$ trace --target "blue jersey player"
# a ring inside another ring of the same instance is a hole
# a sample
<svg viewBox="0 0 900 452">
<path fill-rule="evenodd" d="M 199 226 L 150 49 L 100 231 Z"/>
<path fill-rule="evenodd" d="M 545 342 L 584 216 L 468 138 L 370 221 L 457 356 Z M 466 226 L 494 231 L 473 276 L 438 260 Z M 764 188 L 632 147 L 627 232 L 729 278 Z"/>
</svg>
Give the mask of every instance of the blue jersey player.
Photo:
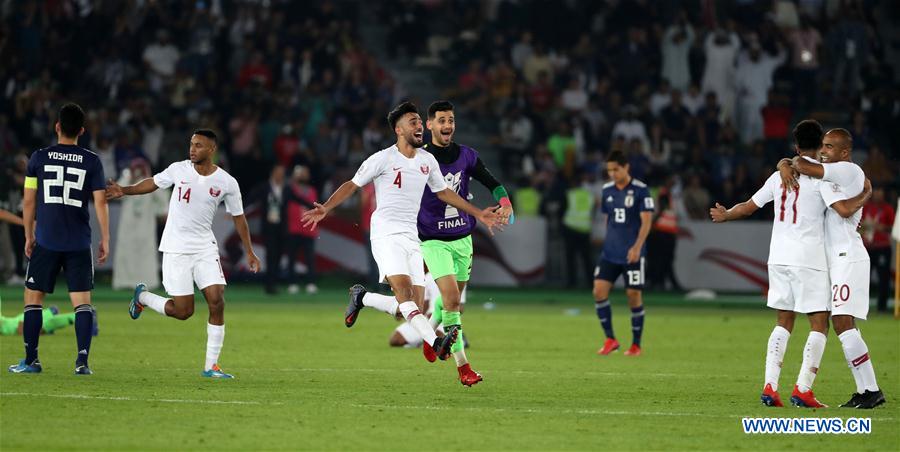
<svg viewBox="0 0 900 452">
<path fill-rule="evenodd" d="M 635 356 L 641 353 L 640 343 L 643 327 L 644 311 L 642 301 L 642 290 L 644 282 L 644 262 L 646 251 L 645 243 L 650 230 L 654 201 L 646 185 L 630 176 L 628 164 L 623 152 L 613 151 L 607 159 L 607 171 L 612 181 L 603 186 L 601 202 L 601 212 L 607 215 L 607 235 L 594 274 L 595 279 L 593 290 L 596 306 L 596 312 L 606 335 L 606 341 L 597 354 L 607 355 L 621 347 L 613 334 L 609 296 L 611 288 L 620 275 L 624 277 L 627 298 L 632 314 L 633 345 L 624 355 Z"/>
<path fill-rule="evenodd" d="M 88 356 L 91 345 L 93 317 L 90 294 L 93 287 L 93 270 L 89 202 L 93 201 L 101 231 L 98 259 L 99 264 L 105 262 L 109 248 L 108 211 L 103 170 L 98 155 L 77 145 L 77 139 L 84 131 L 85 112 L 78 105 L 69 103 L 61 107 L 55 128 L 58 139 L 58 144 L 33 152 L 28 164 L 24 190 L 25 253 L 29 260 L 26 279 L 23 333 L 26 358 L 8 368 L 12 373 L 39 373 L 42 369 L 38 356 L 38 341 L 43 322 L 42 306 L 45 295 L 54 291 L 55 283 L 60 270 L 64 270 L 70 297 L 75 313 L 75 330 L 78 350 L 75 365 L 75 375 L 88 375 L 92 373 L 88 365 Z"/>
</svg>

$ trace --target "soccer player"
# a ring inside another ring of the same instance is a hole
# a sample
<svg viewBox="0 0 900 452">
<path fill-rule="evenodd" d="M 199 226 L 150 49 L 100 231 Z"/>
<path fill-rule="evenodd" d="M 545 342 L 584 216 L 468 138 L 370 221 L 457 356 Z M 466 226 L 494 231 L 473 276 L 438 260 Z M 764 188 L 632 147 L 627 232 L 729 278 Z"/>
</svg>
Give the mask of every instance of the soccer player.
<svg viewBox="0 0 900 452">
<path fill-rule="evenodd" d="M 816 408 L 827 407 L 816 399 L 811 389 L 825 349 L 830 308 L 824 225 L 826 207 L 831 206 L 843 215 L 850 216 L 864 204 L 866 197 L 862 194 L 855 200 L 847 200 L 826 187 L 818 180 L 803 176 L 793 184 L 784 185 L 780 173 L 776 170 L 750 199 L 727 210 L 718 203 L 710 211 L 711 219 L 717 223 L 736 220 L 749 216 L 769 202 L 774 201 L 774 217 L 768 262 L 769 289 L 767 299 L 767 306 L 776 310 L 776 324 L 769 338 L 765 366 L 765 378 L 761 401 L 768 406 L 783 406 L 778 391 L 780 373 L 788 341 L 794 325 L 796 313 L 807 314 L 811 329 L 805 345 L 802 364 L 790 401 L 795 406 Z M 818 121 L 806 120 L 797 124 L 793 131 L 795 150 L 803 159 L 814 161 L 822 142 L 823 130 Z"/>
<path fill-rule="evenodd" d="M 361 187 L 371 182 L 375 184 L 376 209 L 371 219 L 371 243 L 373 255 L 378 265 L 381 280 L 387 280 L 395 295 L 391 297 L 367 292 L 362 285 L 354 285 L 350 290 L 350 301 L 345 314 L 345 326 L 352 327 L 363 307 L 372 307 L 393 316 L 399 311 L 405 320 L 411 324 L 441 360 L 447 359 L 459 333 L 458 325 L 453 325 L 442 338 L 438 338 L 433 328 L 422 313 L 425 287 L 424 267 L 417 228 L 417 218 L 426 185 L 440 200 L 473 216 L 490 228 L 499 222 L 500 216 L 489 208 L 482 211 L 466 201 L 447 185 L 435 156 L 423 149 L 423 124 L 416 106 L 404 101 L 388 114 L 388 123 L 398 136 L 396 144 L 372 155 L 362 163 L 352 180 L 344 182 L 325 204 L 316 203 L 314 208 L 304 213 L 304 224 L 312 227 Z"/>
<path fill-rule="evenodd" d="M 255 273 L 259 270 L 260 262 L 253 250 L 248 226 L 243 210 L 241 194 L 238 182 L 223 169 L 213 164 L 213 157 L 217 149 L 217 136 L 212 130 L 202 129 L 195 131 L 190 139 L 189 159 L 171 164 L 167 169 L 136 184 L 122 187 L 110 179 L 107 189 L 107 198 L 114 199 L 127 195 L 139 195 L 173 187 L 168 210 L 168 216 L 159 248 L 163 255 L 162 269 L 164 286 L 169 297 L 160 296 L 146 290 L 145 284 L 141 283 L 136 286 L 129 310 L 132 319 L 138 319 L 145 306 L 165 316 L 183 320 L 190 318 L 194 311 L 194 283 L 201 291 L 208 304 L 209 312 L 207 331 L 208 336 L 204 369 L 201 376 L 212 378 L 234 378 L 219 368 L 218 361 L 224 340 L 224 290 L 226 284 L 218 252 L 218 245 L 212 230 L 212 223 L 220 203 L 224 202 L 228 213 L 232 215 L 235 227 L 242 241 L 250 270 Z"/>
<path fill-rule="evenodd" d="M 104 193 L 104 174 L 99 157 L 91 151 L 77 146 L 77 139 L 84 131 L 85 112 L 76 104 L 70 103 L 61 107 L 55 127 L 58 144 L 36 151 L 29 159 L 24 187 L 25 254 L 30 259 L 26 275 L 25 302 L 23 324 L 23 336 L 26 356 L 17 364 L 9 367 L 9 371 L 15 373 L 39 373 L 42 369 L 38 356 L 38 343 L 43 321 L 42 304 L 47 293 L 53 293 L 57 275 L 64 268 L 71 302 L 74 308 L 77 349 L 75 375 L 92 375 L 88 360 L 92 340 L 93 310 L 91 303 L 91 291 L 93 287 L 93 263 L 88 203 L 93 200 L 101 235 L 98 251 L 98 262 L 103 263 L 107 259 L 109 247 L 109 219 L 107 202 Z"/>
<path fill-rule="evenodd" d="M 75 324 L 76 313 L 66 314 L 59 314 L 59 309 L 55 306 L 41 310 L 42 319 L 41 328 L 41 334 L 52 334 L 57 330 L 67 326 Z M 6 317 L 0 316 L 0 334 L 5 336 L 9 335 L 24 334 L 24 313 L 14 317 Z M 91 335 L 96 337 L 96 334 Z"/>
<path fill-rule="evenodd" d="M 642 300 L 642 290 L 645 278 L 644 273 L 645 242 L 651 227 L 654 202 L 645 183 L 630 177 L 628 161 L 621 151 L 612 151 L 607 159 L 607 172 L 612 180 L 602 187 L 601 212 L 607 215 L 607 236 L 595 269 L 593 293 L 597 315 L 606 336 L 603 346 L 597 353 L 601 355 L 607 355 L 619 349 L 620 345 L 613 332 L 611 306 L 608 298 L 611 288 L 621 274 L 624 279 L 628 303 L 632 313 L 633 344 L 625 353 L 626 357 L 641 355 L 641 339 L 644 321 L 644 310 Z"/>
<path fill-rule="evenodd" d="M 445 332 L 456 325 L 462 335 L 461 306 L 461 294 L 470 278 L 473 256 L 472 233 L 476 226 L 475 219 L 470 215 L 448 205 L 431 192 L 425 190 L 417 224 L 423 257 L 439 289 L 442 308 L 435 308 L 435 319 L 441 319 Z M 468 199 L 470 179 L 475 179 L 489 190 L 500 207 L 497 212 L 504 218 L 513 218 L 513 208 L 505 188 L 486 167 L 474 148 L 453 142 L 456 123 L 453 103 L 444 100 L 432 103 L 428 109 L 428 118 L 426 124 L 431 133 L 431 143 L 425 145 L 425 149 L 434 155 L 440 166 L 440 171 L 447 185 L 463 199 Z M 472 370 L 465 353 L 463 341 L 457 341 L 452 350 L 461 384 L 471 386 L 483 380 L 480 374 Z M 426 342 L 423 349 L 429 360 L 433 360 L 434 353 Z"/>
<path fill-rule="evenodd" d="M 845 216 L 833 208 L 826 211 L 826 250 L 831 284 L 832 322 L 836 333 L 841 342 L 844 354 L 856 383 L 856 391 L 842 407 L 870 409 L 885 403 L 884 395 L 879 388 L 867 346 L 853 319 L 865 320 L 869 311 L 870 259 L 858 230 L 862 215 L 862 211 L 854 211 L 853 216 Z M 837 198 L 847 198 L 871 189 L 862 169 L 851 161 L 852 137 L 847 130 L 838 128 L 829 131 L 824 135 L 822 151 L 822 164 L 795 158 L 792 163 L 794 168 L 801 174 L 823 180 L 828 183 L 824 190 L 833 192 Z M 787 166 L 780 162 L 781 169 Z"/>
</svg>

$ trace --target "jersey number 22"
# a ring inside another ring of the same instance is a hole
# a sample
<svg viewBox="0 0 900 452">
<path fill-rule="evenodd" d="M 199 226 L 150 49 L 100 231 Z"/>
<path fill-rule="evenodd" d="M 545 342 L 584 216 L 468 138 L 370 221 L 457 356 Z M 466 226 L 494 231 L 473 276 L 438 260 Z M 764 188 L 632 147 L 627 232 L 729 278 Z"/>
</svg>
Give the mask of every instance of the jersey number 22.
<svg viewBox="0 0 900 452">
<path fill-rule="evenodd" d="M 44 202 L 48 204 L 63 204 L 75 207 L 82 207 L 82 201 L 72 197 L 71 190 L 76 190 L 81 191 L 85 182 L 86 170 L 77 168 L 69 167 L 65 168 L 59 165 L 44 165 L 44 171 L 48 173 L 55 173 L 55 177 L 44 180 Z M 51 195 L 51 187 L 62 186 L 62 196 L 55 196 Z M 70 174 L 76 177 L 76 181 L 65 180 L 64 174 Z"/>
</svg>

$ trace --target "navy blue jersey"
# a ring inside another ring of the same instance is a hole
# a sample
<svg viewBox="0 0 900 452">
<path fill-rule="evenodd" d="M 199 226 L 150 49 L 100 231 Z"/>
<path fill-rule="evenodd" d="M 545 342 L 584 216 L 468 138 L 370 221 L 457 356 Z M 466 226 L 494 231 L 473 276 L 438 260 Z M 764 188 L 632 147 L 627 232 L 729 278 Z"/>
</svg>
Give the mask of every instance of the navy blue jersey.
<svg viewBox="0 0 900 452">
<path fill-rule="evenodd" d="M 34 152 L 28 162 L 27 171 L 26 188 L 36 188 L 36 242 L 43 247 L 55 251 L 76 251 L 91 248 L 90 216 L 88 206 L 95 190 L 105 190 L 105 178 L 99 157 L 94 153 L 78 146 L 57 144 Z"/>
<path fill-rule="evenodd" d="M 654 201 L 646 185 L 637 179 L 632 178 L 629 184 L 619 190 L 612 181 L 604 185 L 602 190 L 601 211 L 607 215 L 607 232 L 601 255 L 601 259 L 618 264 L 626 264 L 628 251 L 636 242 L 641 225 L 640 212 L 654 211 Z M 641 251 L 642 258 L 646 253 L 646 243 Z"/>
</svg>

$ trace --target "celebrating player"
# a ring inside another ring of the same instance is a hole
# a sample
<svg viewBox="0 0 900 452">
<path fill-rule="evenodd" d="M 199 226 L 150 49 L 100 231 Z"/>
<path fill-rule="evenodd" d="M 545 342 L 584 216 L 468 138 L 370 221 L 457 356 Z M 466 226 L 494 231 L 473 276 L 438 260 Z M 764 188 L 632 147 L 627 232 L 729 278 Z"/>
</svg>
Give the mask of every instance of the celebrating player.
<svg viewBox="0 0 900 452">
<path fill-rule="evenodd" d="M 17 364 L 9 367 L 9 371 L 15 373 L 39 373 L 42 369 L 38 356 L 38 343 L 43 321 L 42 304 L 47 293 L 53 293 L 57 275 L 64 268 L 70 297 L 75 313 L 75 330 L 78 349 L 75 365 L 75 375 L 92 375 L 88 360 L 92 338 L 93 312 L 91 297 L 93 282 L 90 217 L 87 204 L 93 200 L 101 235 L 97 261 L 102 264 L 107 259 L 109 247 L 108 207 L 104 192 L 104 174 L 99 157 L 91 151 L 77 146 L 77 139 L 84 131 L 85 114 L 79 105 L 70 103 L 61 107 L 55 128 L 59 144 L 36 151 L 28 161 L 24 197 L 25 255 L 30 258 L 26 278 L 23 336 L 26 357 Z"/>
<path fill-rule="evenodd" d="M 397 144 L 374 154 L 364 161 L 351 181 L 344 182 L 325 204 L 315 203 L 315 208 L 304 213 L 304 225 L 315 225 L 362 186 L 374 181 L 377 207 L 371 219 L 371 246 L 380 274 L 379 279 L 389 281 L 395 296 L 391 297 L 367 292 L 362 285 L 354 285 L 350 290 L 350 302 L 345 313 L 345 325 L 350 328 L 355 323 L 362 308 L 368 305 L 395 317 L 397 310 L 414 327 L 442 361 L 447 358 L 459 332 L 458 324 L 451 327 L 443 337 L 438 338 L 432 326 L 420 311 L 423 304 L 425 286 L 424 269 L 416 224 L 425 185 L 442 201 L 473 216 L 490 228 L 499 222 L 500 216 L 492 211 L 493 207 L 481 211 L 463 199 L 446 184 L 438 163 L 433 155 L 421 149 L 423 142 L 423 124 L 416 107 L 408 102 L 403 102 L 388 114 L 388 123 L 397 135 Z"/>
<path fill-rule="evenodd" d="M 148 292 L 144 283 L 137 284 L 129 309 L 132 318 L 137 320 L 145 306 L 161 314 L 181 320 L 187 320 L 194 313 L 194 283 L 202 291 L 209 308 L 207 349 L 203 376 L 213 378 L 234 378 L 220 369 L 218 361 L 224 340 L 224 289 L 226 284 L 218 252 L 218 245 L 212 231 L 212 223 L 219 204 L 224 201 L 227 210 L 233 217 L 234 224 L 244 246 L 250 271 L 259 271 L 260 262 L 253 250 L 247 222 L 243 212 L 241 193 L 237 181 L 224 170 L 213 164 L 213 156 L 217 149 L 217 137 L 213 131 L 203 129 L 195 131 L 190 140 L 189 160 L 174 163 L 163 171 L 134 185 L 122 187 L 110 179 L 107 189 L 107 198 L 114 199 L 127 195 L 141 195 L 174 186 L 169 205 L 168 217 L 159 248 L 163 255 L 163 285 L 171 299 Z"/>
<path fill-rule="evenodd" d="M 855 324 L 855 318 L 865 320 L 869 310 L 870 259 L 857 228 L 862 218 L 862 211 L 855 211 L 852 216 L 845 216 L 833 208 L 826 211 L 826 250 L 831 284 L 832 318 L 834 329 L 841 342 L 844 354 L 856 383 L 856 391 L 842 407 L 873 408 L 886 402 L 884 396 L 879 388 L 867 346 Z M 831 184 L 823 190 L 834 192 L 836 198 L 848 198 L 865 190 L 871 191 L 862 169 L 851 161 L 852 135 L 844 129 L 832 129 L 824 135 L 822 151 L 822 164 L 794 158 L 793 167 L 801 174 L 820 179 Z"/>
<path fill-rule="evenodd" d="M 778 200 L 774 204 L 775 217 L 773 225 L 768 262 L 769 287 L 766 304 L 777 311 L 776 325 L 769 337 L 765 365 L 765 378 L 761 401 L 768 406 L 784 406 L 777 391 L 784 356 L 797 313 L 807 314 L 811 330 L 804 348 L 803 361 L 790 401 L 796 406 L 817 408 L 826 406 L 816 399 L 811 389 L 825 349 L 828 327 L 828 312 L 830 308 L 824 225 L 826 208 L 830 206 L 845 216 L 850 216 L 864 204 L 867 197 L 863 193 L 853 200 L 848 200 L 831 190 L 819 181 L 808 177 L 801 177 L 794 184 L 784 185 L 780 174 L 776 170 L 750 199 L 727 210 L 719 204 L 709 210 L 712 220 L 717 223 L 744 218 L 771 201 Z M 799 122 L 793 131 L 796 152 L 804 159 L 813 161 L 822 142 L 823 130 L 818 121 L 807 120 Z"/>
<path fill-rule="evenodd" d="M 610 152 L 607 161 L 607 171 L 612 181 L 605 184 L 602 189 L 601 210 L 607 217 L 607 236 L 594 273 L 593 295 L 595 300 L 596 312 L 606 336 L 603 346 L 597 353 L 606 356 L 621 347 L 613 334 L 611 305 L 608 299 L 611 288 L 620 275 L 624 277 L 627 297 L 632 314 L 633 343 L 625 355 L 636 356 L 641 354 L 641 339 L 644 320 L 644 312 L 642 300 L 642 290 L 644 282 L 644 257 L 646 253 L 645 243 L 651 227 L 654 202 L 645 183 L 630 177 L 627 159 L 621 151 Z"/>
</svg>

